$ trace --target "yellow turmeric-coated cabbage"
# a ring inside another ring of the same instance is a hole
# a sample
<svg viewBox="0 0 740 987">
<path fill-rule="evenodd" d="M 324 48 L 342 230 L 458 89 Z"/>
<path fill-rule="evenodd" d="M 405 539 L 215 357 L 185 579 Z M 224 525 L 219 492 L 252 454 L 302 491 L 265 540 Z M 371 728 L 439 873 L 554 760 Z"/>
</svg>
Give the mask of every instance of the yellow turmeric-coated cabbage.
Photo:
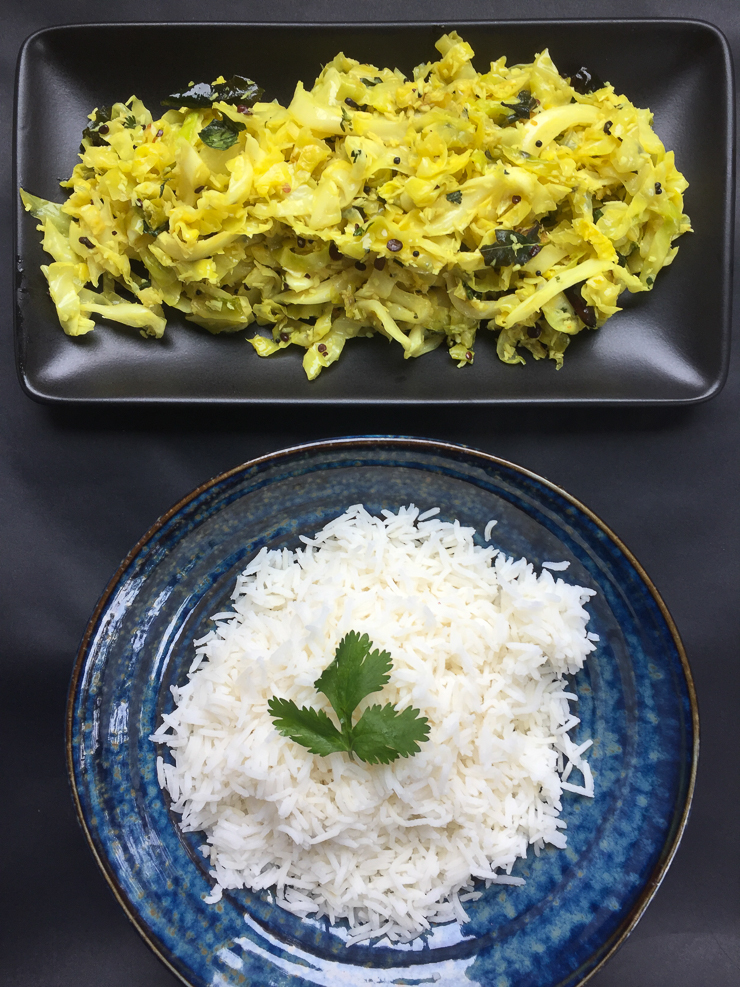
<svg viewBox="0 0 740 987">
<path fill-rule="evenodd" d="M 650 291 L 659 270 L 674 260 L 674 238 L 691 228 L 681 198 L 687 183 L 653 130 L 650 110 L 638 108 L 608 85 L 584 94 L 559 74 L 546 50 L 530 64 L 508 66 L 502 57 L 481 74 L 472 67 L 473 49 L 454 32 L 436 42 L 441 60 L 417 66 L 410 81 L 399 71 L 359 63 L 340 54 L 324 68 L 310 92 L 299 82 L 289 106 L 267 101 L 248 106 L 216 99 L 204 107 L 172 109 L 156 120 L 137 97 L 114 105 L 103 119 L 94 111 L 62 206 L 21 192 L 25 206 L 38 219 L 52 263 L 43 268 L 63 329 L 72 336 L 90 331 L 96 315 L 139 328 L 143 335 L 162 336 L 167 305 L 214 333 L 239 330 L 255 322 L 272 330 L 249 340 L 260 357 L 295 344 L 306 349 L 302 364 L 310 380 L 338 358 L 348 337 L 380 333 L 400 344 L 406 358 L 419 356 L 445 343 L 459 367 L 473 361 L 476 332 L 481 323 L 497 333 L 497 354 L 506 363 L 523 363 L 522 349 L 560 364 L 571 336 L 616 314 L 621 291 Z"/>
</svg>

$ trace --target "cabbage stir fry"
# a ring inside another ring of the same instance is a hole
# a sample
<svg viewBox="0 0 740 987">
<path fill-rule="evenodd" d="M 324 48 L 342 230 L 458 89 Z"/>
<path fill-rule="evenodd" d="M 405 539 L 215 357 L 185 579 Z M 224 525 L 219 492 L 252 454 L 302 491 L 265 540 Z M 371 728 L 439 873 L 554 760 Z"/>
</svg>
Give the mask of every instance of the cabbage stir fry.
<svg viewBox="0 0 740 987">
<path fill-rule="evenodd" d="M 303 367 L 310 380 L 339 358 L 348 337 L 380 333 L 401 346 L 405 357 L 418 357 L 444 343 L 459 367 L 473 361 L 476 332 L 481 325 L 497 333 L 497 355 L 507 363 L 524 363 L 523 350 L 561 365 L 570 337 L 618 312 L 619 293 L 651 290 L 659 270 L 674 260 L 674 238 L 691 228 L 681 198 L 687 183 L 651 126 L 653 116 L 583 70 L 569 79 L 560 75 L 546 50 L 530 64 L 509 66 L 502 57 L 481 75 L 472 66 L 473 50 L 453 32 L 436 42 L 441 59 L 416 67 L 412 78 L 337 55 L 309 91 L 299 82 L 289 106 L 259 101 L 263 91 L 243 77 L 197 85 L 164 101 L 170 108 L 157 120 L 137 97 L 91 114 L 62 206 L 21 192 L 25 206 L 40 222 L 44 248 L 54 260 L 43 268 L 64 332 L 77 336 L 94 328 L 94 315 L 138 328 L 143 335 L 162 336 L 167 305 L 214 333 L 239 330 L 255 323 L 264 329 L 249 340 L 260 357 L 293 345 L 304 348 Z"/>
</svg>

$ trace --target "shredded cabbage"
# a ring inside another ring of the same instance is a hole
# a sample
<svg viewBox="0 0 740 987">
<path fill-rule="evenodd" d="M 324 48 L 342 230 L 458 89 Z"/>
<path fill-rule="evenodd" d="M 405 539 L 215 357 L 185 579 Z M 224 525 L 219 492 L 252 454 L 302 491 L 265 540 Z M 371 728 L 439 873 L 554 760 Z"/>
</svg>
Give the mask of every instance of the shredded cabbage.
<svg viewBox="0 0 740 987">
<path fill-rule="evenodd" d="M 161 337 L 166 325 L 165 304 L 214 333 L 240 330 L 254 323 L 272 329 L 249 340 L 260 357 L 294 345 L 304 348 L 303 367 L 310 380 L 338 359 L 348 338 L 379 333 L 400 344 L 405 358 L 417 357 L 445 343 L 459 367 L 473 362 L 476 331 L 481 324 L 498 333 L 497 354 L 505 363 L 524 363 L 523 350 L 561 365 L 568 341 L 586 326 L 597 327 L 619 310 L 619 293 L 651 290 L 659 270 L 674 260 L 674 239 L 691 228 L 682 206 L 686 181 L 652 128 L 652 115 L 606 85 L 590 92 L 576 91 L 544 51 L 530 64 L 508 66 L 501 57 L 483 74 L 474 71 L 472 47 L 453 32 L 438 39 L 439 61 L 419 65 L 409 80 L 400 71 L 363 64 L 340 54 L 324 68 L 310 92 L 299 81 L 289 107 L 274 101 L 245 106 L 215 97 L 231 90 L 223 78 L 200 89 L 214 93 L 207 105 L 168 110 L 157 121 L 137 97 L 91 114 L 63 206 L 20 192 L 25 206 L 37 219 L 53 262 L 42 267 L 64 331 L 73 336 L 92 330 L 96 315 L 139 328 L 143 335 Z"/>
</svg>

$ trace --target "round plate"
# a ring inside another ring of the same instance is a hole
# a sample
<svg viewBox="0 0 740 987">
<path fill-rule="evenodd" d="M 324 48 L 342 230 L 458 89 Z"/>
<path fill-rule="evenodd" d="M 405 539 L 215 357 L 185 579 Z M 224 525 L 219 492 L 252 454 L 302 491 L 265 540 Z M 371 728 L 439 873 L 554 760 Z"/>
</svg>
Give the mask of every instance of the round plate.
<svg viewBox="0 0 740 987">
<path fill-rule="evenodd" d="M 126 912 L 152 948 L 186 983 L 199 987 L 395 984 L 449 987 L 576 987 L 590 976 L 632 929 L 661 881 L 685 824 L 694 784 L 698 746 L 698 717 L 690 672 L 680 640 L 663 602 L 635 559 L 598 518 L 563 491 L 534 474 L 489 455 L 434 441 L 396 438 L 338 439 L 291 449 L 247 463 L 199 487 L 153 526 L 122 564 L 101 599 L 84 636 L 73 675 L 68 712 L 67 758 L 79 816 L 100 866 Z M 535 562 L 569 559 L 568 580 L 598 590 L 589 607 L 600 643 L 575 681 L 581 722 L 573 736 L 595 738 L 589 758 L 595 778 L 595 799 L 564 792 L 562 817 L 567 821 L 568 847 L 518 861 L 513 873 L 526 879 L 524 886 L 492 886 L 478 901 L 465 903 L 470 922 L 441 924 L 408 945 L 364 943 L 347 947 L 345 926 L 296 917 L 273 904 L 270 893 L 229 892 L 214 906 L 203 900 L 214 884 L 198 848 L 203 835 L 181 833 L 156 780 L 157 747 L 148 739 L 172 704 L 170 686 L 184 681 L 194 653 L 193 642 L 207 631 L 210 616 L 228 607 L 236 576 L 261 546 L 293 548 L 355 502 L 374 513 L 412 503 L 476 528 L 480 537 L 489 518 L 499 519 L 493 542 L 507 553 Z"/>
</svg>

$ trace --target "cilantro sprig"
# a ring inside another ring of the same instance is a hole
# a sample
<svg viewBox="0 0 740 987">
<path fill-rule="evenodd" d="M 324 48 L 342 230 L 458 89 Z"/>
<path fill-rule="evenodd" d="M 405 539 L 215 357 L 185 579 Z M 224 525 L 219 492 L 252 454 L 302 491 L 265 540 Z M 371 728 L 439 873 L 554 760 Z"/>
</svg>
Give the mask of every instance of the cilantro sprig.
<svg viewBox="0 0 740 987">
<path fill-rule="evenodd" d="M 307 707 L 298 707 L 294 701 L 274 697 L 267 703 L 277 731 L 304 746 L 312 753 L 324 756 L 337 752 L 346 752 L 368 763 L 386 763 L 417 753 L 420 749 L 418 745 L 428 739 L 429 727 L 427 718 L 420 715 L 420 711 L 409 707 L 398 713 L 391 704 L 369 706 L 353 726 L 352 716 L 360 702 L 368 695 L 380 691 L 389 680 L 392 661 L 389 652 L 373 650 L 368 635 L 350 631 L 339 643 L 333 660 L 314 683 L 315 688 L 327 697 L 339 721 L 339 730 L 325 711 Z"/>
</svg>

